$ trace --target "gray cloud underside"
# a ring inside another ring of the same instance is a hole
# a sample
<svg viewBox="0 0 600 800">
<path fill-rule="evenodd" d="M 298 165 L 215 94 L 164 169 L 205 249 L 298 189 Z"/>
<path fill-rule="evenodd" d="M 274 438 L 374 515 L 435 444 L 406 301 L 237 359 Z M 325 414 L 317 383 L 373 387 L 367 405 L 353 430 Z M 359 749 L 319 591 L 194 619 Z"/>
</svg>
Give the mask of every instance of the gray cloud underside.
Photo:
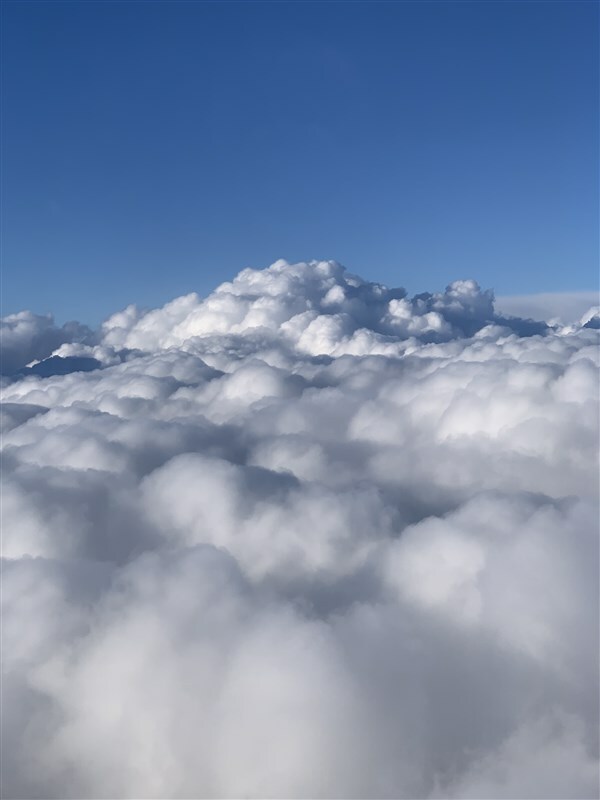
<svg viewBox="0 0 600 800">
<path fill-rule="evenodd" d="M 498 315 L 491 296 L 469 280 L 417 298 L 357 279 L 330 261 L 291 265 L 279 262 L 264 271 L 247 270 L 203 300 L 192 294 L 145 314 L 132 307 L 111 317 L 97 333 L 73 325 L 56 338 L 52 320 L 25 313 L 8 318 L 3 399 L 3 763 L 2 790 L 6 798 L 141 798 L 255 797 L 274 798 L 594 798 L 598 793 L 598 330 L 582 324 L 559 328 Z"/>
</svg>

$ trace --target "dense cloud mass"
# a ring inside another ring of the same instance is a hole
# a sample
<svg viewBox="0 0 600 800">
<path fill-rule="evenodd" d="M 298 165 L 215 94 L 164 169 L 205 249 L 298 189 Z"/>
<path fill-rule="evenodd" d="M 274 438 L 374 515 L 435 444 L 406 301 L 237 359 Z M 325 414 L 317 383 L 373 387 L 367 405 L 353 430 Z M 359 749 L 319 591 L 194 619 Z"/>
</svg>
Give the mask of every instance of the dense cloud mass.
<svg viewBox="0 0 600 800">
<path fill-rule="evenodd" d="M 51 319 L 24 312 L 3 322 L 3 796 L 10 798 L 596 798 L 598 794 L 598 332 L 593 312 L 576 324 L 554 326 L 495 313 L 493 295 L 470 280 L 457 281 L 441 293 L 416 295 L 359 280 L 334 262 L 278 263 L 262 271 L 248 269 L 203 299 L 192 293 L 146 313 L 130 307 L 108 319 L 97 333 L 73 324 L 58 330 Z"/>
<path fill-rule="evenodd" d="M 73 342 L 84 343 L 92 339 L 92 332 L 86 327 L 74 322 L 67 323 L 60 327 L 56 326 L 52 315 L 37 315 L 28 310 L 4 317 L 0 321 L 0 375 L 11 375 L 27 365 L 29 361 L 46 359 L 61 345 Z"/>
</svg>

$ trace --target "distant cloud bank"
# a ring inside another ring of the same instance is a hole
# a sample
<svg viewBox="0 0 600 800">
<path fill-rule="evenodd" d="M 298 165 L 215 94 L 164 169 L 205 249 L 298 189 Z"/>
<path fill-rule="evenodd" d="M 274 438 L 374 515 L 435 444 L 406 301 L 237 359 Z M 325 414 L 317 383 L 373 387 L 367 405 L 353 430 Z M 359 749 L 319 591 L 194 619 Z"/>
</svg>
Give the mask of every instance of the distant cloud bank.
<svg viewBox="0 0 600 800">
<path fill-rule="evenodd" d="M 570 324 L 578 322 L 591 309 L 600 306 L 600 295 L 598 291 L 582 292 L 546 293 L 516 296 L 501 296 L 496 299 L 495 306 L 499 312 L 515 316 L 550 321 L 554 320 L 563 324 Z"/>
<path fill-rule="evenodd" d="M 146 313 L 130 307 L 110 317 L 98 332 L 25 312 L 2 320 L 3 796 L 13 798 L 277 798 L 589 798 L 598 796 L 598 314 L 585 308 L 569 319 L 529 313 L 463 279 L 441 292 L 416 295 L 363 281 L 333 262 L 278 263 L 264 270 L 245 270 L 203 299 L 192 293 Z"/>
</svg>

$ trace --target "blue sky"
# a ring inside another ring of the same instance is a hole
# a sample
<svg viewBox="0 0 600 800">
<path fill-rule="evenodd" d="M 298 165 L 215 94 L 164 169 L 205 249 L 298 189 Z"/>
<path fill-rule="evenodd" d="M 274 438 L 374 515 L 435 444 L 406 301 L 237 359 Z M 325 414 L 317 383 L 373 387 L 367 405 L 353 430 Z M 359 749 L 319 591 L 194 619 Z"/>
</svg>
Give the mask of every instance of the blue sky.
<svg viewBox="0 0 600 800">
<path fill-rule="evenodd" d="M 334 258 L 365 277 L 417 291 L 441 289 L 455 278 L 472 277 L 501 294 L 595 289 L 598 280 L 598 4 L 596 2 L 299 2 L 3 2 L 3 314 L 26 308 L 93 323 L 130 302 L 153 307 L 189 290 L 205 293 L 246 266 L 262 267 L 278 259 Z"/>
</svg>

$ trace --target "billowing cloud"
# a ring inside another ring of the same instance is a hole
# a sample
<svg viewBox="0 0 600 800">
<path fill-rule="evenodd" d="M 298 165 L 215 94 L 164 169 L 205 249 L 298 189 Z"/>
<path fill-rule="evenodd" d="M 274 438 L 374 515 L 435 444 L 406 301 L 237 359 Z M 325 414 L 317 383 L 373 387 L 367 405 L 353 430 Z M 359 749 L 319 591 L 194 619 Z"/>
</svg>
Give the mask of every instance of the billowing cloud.
<svg viewBox="0 0 600 800">
<path fill-rule="evenodd" d="M 87 327 L 71 321 L 60 327 L 56 326 L 52 315 L 37 315 L 27 310 L 4 317 L 0 322 L 0 374 L 9 375 L 35 361 L 40 361 L 51 355 L 56 348 L 65 343 L 91 341 L 92 333 Z"/>
<path fill-rule="evenodd" d="M 95 335 L 79 326 L 57 336 L 50 320 L 24 312 L 7 320 L 11 375 L 3 380 L 3 794 L 12 798 L 366 797 L 411 798 L 587 798 L 598 797 L 598 330 L 586 319 L 565 328 L 501 315 L 492 296 L 468 279 L 417 297 L 351 276 L 335 262 L 278 263 L 265 270 L 246 270 L 204 299 L 191 294 L 147 313 L 131 307 L 110 317 Z M 34 359 L 42 361 L 37 371 L 20 369 Z"/>
</svg>

